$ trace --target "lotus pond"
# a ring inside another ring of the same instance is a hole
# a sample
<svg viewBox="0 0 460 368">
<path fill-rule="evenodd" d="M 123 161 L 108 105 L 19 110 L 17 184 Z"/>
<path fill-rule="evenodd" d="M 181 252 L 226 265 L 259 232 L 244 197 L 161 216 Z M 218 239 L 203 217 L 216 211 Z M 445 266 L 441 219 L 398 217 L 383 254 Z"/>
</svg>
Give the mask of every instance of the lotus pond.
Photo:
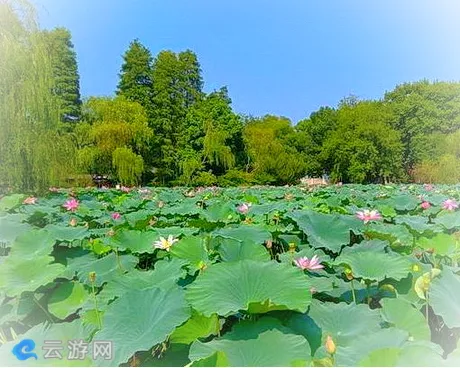
<svg viewBox="0 0 460 368">
<path fill-rule="evenodd" d="M 54 190 L 39 199 L 16 194 L 0 198 L 0 361 L 2 365 L 159 366 L 460 366 L 460 267 L 460 211 L 457 204 L 460 199 L 460 186 L 376 186 L 343 185 L 309 190 L 296 187 L 173 189 L 145 188 L 128 190 L 102 189 Z M 18 360 L 11 350 L 23 339 L 32 339 L 38 359 Z M 111 360 L 93 359 L 90 341 L 109 341 L 114 345 Z M 45 341 L 62 341 L 62 358 L 43 359 Z M 77 359 L 69 353 L 68 340 L 81 340 L 88 344 L 87 354 Z"/>
</svg>

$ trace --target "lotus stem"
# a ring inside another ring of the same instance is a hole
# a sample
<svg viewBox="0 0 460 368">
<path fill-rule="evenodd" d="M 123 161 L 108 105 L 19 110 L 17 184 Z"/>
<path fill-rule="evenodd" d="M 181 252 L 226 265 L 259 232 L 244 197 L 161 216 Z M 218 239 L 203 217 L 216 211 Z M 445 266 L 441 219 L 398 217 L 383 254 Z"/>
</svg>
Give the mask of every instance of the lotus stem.
<svg viewBox="0 0 460 368">
<path fill-rule="evenodd" d="M 370 293 L 370 283 L 366 283 L 366 287 L 367 301 L 367 302 L 370 307 L 370 300 L 371 302 Z"/>
<path fill-rule="evenodd" d="M 354 304 L 358 304 L 356 302 L 356 298 L 354 285 L 354 281 L 352 278 L 351 282 L 351 286 L 352 296 Z"/>
<path fill-rule="evenodd" d="M 427 315 L 425 315 L 428 326 L 429 324 L 429 302 L 428 289 L 426 292 L 426 297 L 425 310 L 425 314 Z"/>
<path fill-rule="evenodd" d="M 98 304 L 97 297 L 95 292 L 94 281 L 91 281 L 92 290 L 92 294 L 95 302 L 95 308 L 96 316 L 98 323 L 99 329 L 102 329 L 102 324 L 98 308 Z"/>
<path fill-rule="evenodd" d="M 33 300 L 37 305 L 45 314 L 51 323 L 55 323 L 54 319 L 52 317 L 49 313 L 39 302 L 36 298 L 34 294 L 33 296 Z"/>
<path fill-rule="evenodd" d="M 114 249 L 113 247 L 116 257 L 118 266 L 120 271 L 123 272 L 124 270 L 121 264 L 121 263 L 118 251 L 116 247 Z"/>
</svg>

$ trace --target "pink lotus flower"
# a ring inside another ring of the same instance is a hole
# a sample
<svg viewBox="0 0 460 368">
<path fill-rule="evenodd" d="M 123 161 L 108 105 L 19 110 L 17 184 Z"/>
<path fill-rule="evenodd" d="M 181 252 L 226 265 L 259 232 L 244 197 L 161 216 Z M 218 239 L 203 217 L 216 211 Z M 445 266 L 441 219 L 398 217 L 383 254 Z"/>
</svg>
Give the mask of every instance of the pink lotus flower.
<svg viewBox="0 0 460 368">
<path fill-rule="evenodd" d="M 29 197 L 25 199 L 24 198 L 23 204 L 30 204 L 28 205 L 32 204 L 32 205 L 36 203 L 37 199 L 36 197 Z"/>
<path fill-rule="evenodd" d="M 120 190 L 126 193 L 129 193 L 131 190 L 131 188 L 123 186 L 119 189 L 122 189 Z"/>
<path fill-rule="evenodd" d="M 429 202 L 425 201 L 423 201 L 420 206 L 421 206 L 421 208 L 425 210 L 430 208 L 431 206 L 431 204 Z"/>
<path fill-rule="evenodd" d="M 358 211 L 356 214 L 356 217 L 361 220 L 363 220 L 365 224 L 373 220 L 379 220 L 382 218 L 380 214 L 377 210 L 366 210 L 362 211 Z"/>
<path fill-rule="evenodd" d="M 450 211 L 452 211 L 458 208 L 459 206 L 457 202 L 455 200 L 451 199 L 447 199 L 447 200 L 443 202 L 443 209 Z"/>
<path fill-rule="evenodd" d="M 315 270 L 322 269 L 325 267 L 324 266 L 320 264 L 319 258 L 315 255 L 310 259 L 307 258 L 309 257 L 302 257 L 296 260 L 294 260 L 295 265 L 303 270 Z"/>
<path fill-rule="evenodd" d="M 237 211 L 243 214 L 247 214 L 251 206 L 251 203 L 245 204 L 247 203 L 245 203 L 241 204 L 241 205 L 237 207 Z"/>
<path fill-rule="evenodd" d="M 424 189 L 428 191 L 430 191 L 434 189 L 434 186 L 431 184 L 424 184 Z"/>
<path fill-rule="evenodd" d="M 111 215 L 111 216 L 113 220 L 117 220 L 121 218 L 121 215 L 117 212 L 116 212 Z"/>
<path fill-rule="evenodd" d="M 74 211 L 78 208 L 79 204 L 78 200 L 77 200 L 73 198 L 71 199 L 66 201 L 64 205 L 62 206 L 64 207 L 69 211 Z"/>
</svg>

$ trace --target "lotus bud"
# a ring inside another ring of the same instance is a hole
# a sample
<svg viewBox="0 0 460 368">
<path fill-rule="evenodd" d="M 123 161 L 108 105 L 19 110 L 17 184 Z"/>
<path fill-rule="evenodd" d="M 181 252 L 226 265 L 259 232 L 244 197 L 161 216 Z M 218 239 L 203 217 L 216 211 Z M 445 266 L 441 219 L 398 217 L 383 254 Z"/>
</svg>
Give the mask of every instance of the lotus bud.
<svg viewBox="0 0 460 368">
<path fill-rule="evenodd" d="M 266 247 L 267 249 L 271 249 L 273 245 L 273 244 L 272 240 L 267 240 L 265 241 Z"/>
<path fill-rule="evenodd" d="M 71 225 L 69 226 L 75 227 L 77 224 L 77 220 L 76 218 L 72 218 L 69 223 Z"/>
<path fill-rule="evenodd" d="M 164 201 L 159 201 L 158 203 L 158 207 L 161 208 L 163 208 L 165 204 Z"/>
<path fill-rule="evenodd" d="M 419 272 L 420 270 L 420 266 L 418 264 L 414 264 L 412 267 L 412 271 L 415 272 Z"/>
<path fill-rule="evenodd" d="M 92 271 L 93 272 L 89 272 L 89 279 L 91 283 L 94 283 L 96 279 L 96 272 Z"/>
<path fill-rule="evenodd" d="M 294 253 L 296 249 L 296 246 L 294 242 L 290 242 L 292 243 L 289 243 L 289 251 L 292 253 Z"/>
<path fill-rule="evenodd" d="M 327 352 L 332 355 L 333 354 L 336 352 L 336 346 L 331 336 L 329 334 L 326 339 L 325 346 Z"/>
<path fill-rule="evenodd" d="M 346 276 L 347 280 L 351 280 L 350 281 L 354 279 L 354 277 L 352 273 L 352 270 L 348 268 L 347 269 L 346 268 L 344 272 L 345 274 L 345 278 Z"/>
<path fill-rule="evenodd" d="M 207 267 L 206 263 L 202 261 L 200 261 L 199 265 L 198 265 L 201 272 L 203 272 Z"/>
</svg>

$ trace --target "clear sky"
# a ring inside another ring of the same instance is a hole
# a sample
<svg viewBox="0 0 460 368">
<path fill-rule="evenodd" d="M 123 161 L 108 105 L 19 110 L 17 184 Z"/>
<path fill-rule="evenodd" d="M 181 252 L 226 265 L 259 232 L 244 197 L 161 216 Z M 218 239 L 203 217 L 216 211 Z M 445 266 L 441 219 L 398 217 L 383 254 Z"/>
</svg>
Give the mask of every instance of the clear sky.
<svg viewBox="0 0 460 368">
<path fill-rule="evenodd" d="M 92 95 L 112 95 L 116 87 L 123 54 L 132 39 L 137 38 L 156 55 L 161 49 L 180 51 L 188 48 L 197 53 L 202 68 L 206 91 L 211 91 L 224 85 L 228 86 L 235 111 L 258 116 L 268 113 L 286 116 L 297 122 L 324 105 L 335 106 L 341 98 L 352 93 L 362 98 L 379 98 L 388 90 L 403 82 L 423 79 L 460 81 L 460 0 L 206 0 L 32 0 L 38 7 L 41 26 L 47 28 L 62 26 L 70 29 L 78 58 L 82 95 L 86 97 Z"/>
</svg>

